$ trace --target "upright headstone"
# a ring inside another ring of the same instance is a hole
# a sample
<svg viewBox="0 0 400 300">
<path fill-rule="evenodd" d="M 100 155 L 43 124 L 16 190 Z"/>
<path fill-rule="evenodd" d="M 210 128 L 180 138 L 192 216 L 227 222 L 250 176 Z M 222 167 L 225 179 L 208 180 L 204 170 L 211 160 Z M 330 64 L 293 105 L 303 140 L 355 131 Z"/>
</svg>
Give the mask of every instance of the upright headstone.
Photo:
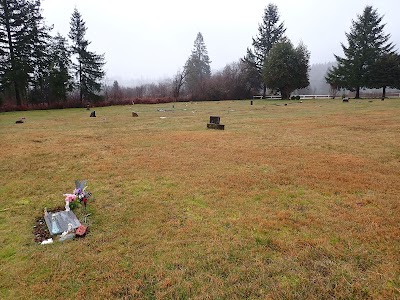
<svg viewBox="0 0 400 300">
<path fill-rule="evenodd" d="M 95 111 L 93 111 L 90 113 L 90 117 L 96 117 L 96 115 Z"/>
<path fill-rule="evenodd" d="M 220 124 L 220 117 L 218 116 L 210 116 L 210 122 L 208 123 L 215 124 Z"/>
<path fill-rule="evenodd" d="M 212 129 L 224 130 L 224 125 L 222 124 L 220 124 L 220 117 L 218 116 L 210 116 L 210 121 L 207 125 L 207 128 Z"/>
</svg>

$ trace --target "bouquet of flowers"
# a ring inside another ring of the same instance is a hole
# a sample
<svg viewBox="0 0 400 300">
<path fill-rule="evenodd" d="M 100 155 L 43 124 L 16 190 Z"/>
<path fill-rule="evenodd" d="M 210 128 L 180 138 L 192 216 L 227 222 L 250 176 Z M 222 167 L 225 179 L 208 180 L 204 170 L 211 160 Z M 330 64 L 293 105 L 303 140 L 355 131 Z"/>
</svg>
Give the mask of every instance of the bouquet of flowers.
<svg viewBox="0 0 400 300">
<path fill-rule="evenodd" d="M 74 190 L 72 194 L 64 194 L 66 203 L 65 207 L 68 212 L 70 209 L 74 209 L 79 206 L 79 204 L 83 202 L 83 203 L 86 209 L 86 207 L 88 198 L 90 198 L 91 194 L 91 193 L 87 191 L 87 180 L 80 181 L 76 180 L 75 179 L 75 184 L 76 188 Z"/>
</svg>

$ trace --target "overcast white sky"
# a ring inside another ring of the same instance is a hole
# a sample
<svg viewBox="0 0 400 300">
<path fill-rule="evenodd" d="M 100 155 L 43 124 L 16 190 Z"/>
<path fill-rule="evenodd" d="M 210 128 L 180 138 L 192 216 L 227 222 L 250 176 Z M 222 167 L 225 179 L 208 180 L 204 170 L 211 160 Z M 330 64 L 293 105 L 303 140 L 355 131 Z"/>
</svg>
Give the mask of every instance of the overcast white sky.
<svg viewBox="0 0 400 300">
<path fill-rule="evenodd" d="M 390 33 L 397 49 L 400 49 L 400 0 L 301 0 L 278 0 L 272 1 L 250 0 L 246 1 L 226 0 L 203 0 L 199 1 L 181 0 L 115 0 L 111 1 L 95 0 L 42 0 L 43 15 L 49 25 L 54 25 L 53 33 L 58 32 L 64 36 L 68 35 L 70 17 L 75 6 L 79 10 L 88 28 L 86 38 L 93 43 L 88 48 L 97 53 L 104 53 L 107 63 L 105 67 L 109 80 L 116 79 L 127 86 L 140 81 L 154 81 L 173 76 L 184 64 L 191 52 L 197 33 L 202 32 L 210 56 L 212 70 L 222 69 L 226 64 L 237 60 L 245 55 L 247 47 L 251 46 L 252 37 L 257 35 L 258 24 L 262 21 L 263 12 L 268 3 L 276 4 L 287 29 L 286 34 L 296 46 L 301 39 L 311 52 L 311 63 L 322 63 L 334 60 L 333 53 L 342 55 L 340 43 L 346 41 L 345 32 L 349 32 L 352 19 L 356 19 L 366 5 L 372 5 L 380 15 L 384 15 L 385 32 Z"/>
</svg>

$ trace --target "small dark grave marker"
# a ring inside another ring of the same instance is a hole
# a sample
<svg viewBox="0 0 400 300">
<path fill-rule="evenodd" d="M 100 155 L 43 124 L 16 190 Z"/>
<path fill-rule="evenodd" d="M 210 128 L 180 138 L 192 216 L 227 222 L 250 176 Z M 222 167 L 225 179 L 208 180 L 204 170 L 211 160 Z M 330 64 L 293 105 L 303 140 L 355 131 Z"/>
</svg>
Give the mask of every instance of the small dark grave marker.
<svg viewBox="0 0 400 300">
<path fill-rule="evenodd" d="M 19 124 L 24 123 L 24 121 L 22 120 L 18 120 L 14 123 Z"/>
<path fill-rule="evenodd" d="M 349 98 L 343 98 L 343 102 L 349 102 Z"/>
<path fill-rule="evenodd" d="M 253 105 L 253 100 L 251 100 L 251 105 Z"/>
<path fill-rule="evenodd" d="M 90 117 L 96 117 L 96 115 L 95 111 L 93 111 L 90 113 Z"/>
<path fill-rule="evenodd" d="M 220 117 L 218 116 L 210 116 L 210 121 L 207 125 L 207 128 L 211 129 L 224 130 L 224 125 L 222 124 L 220 124 Z"/>
<path fill-rule="evenodd" d="M 132 112 L 132 117 L 138 117 L 138 114 L 136 112 Z"/>
<path fill-rule="evenodd" d="M 218 116 L 210 116 L 210 122 L 208 123 L 216 124 L 220 124 L 220 117 Z"/>
<path fill-rule="evenodd" d="M 87 104 L 86 110 L 90 110 L 90 106 L 91 105 Z"/>
</svg>

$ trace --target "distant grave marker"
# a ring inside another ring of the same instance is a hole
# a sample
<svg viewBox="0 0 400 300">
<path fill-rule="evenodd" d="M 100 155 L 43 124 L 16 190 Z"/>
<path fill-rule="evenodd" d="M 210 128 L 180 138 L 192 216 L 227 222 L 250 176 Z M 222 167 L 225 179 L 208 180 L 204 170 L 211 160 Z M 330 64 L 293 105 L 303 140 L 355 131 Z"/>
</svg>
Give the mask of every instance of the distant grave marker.
<svg viewBox="0 0 400 300">
<path fill-rule="evenodd" d="M 95 111 L 93 111 L 90 113 L 90 117 L 96 117 L 96 115 Z"/>
<path fill-rule="evenodd" d="M 218 116 L 210 116 L 210 122 L 207 124 L 207 128 L 210 129 L 224 130 L 224 125 L 222 124 L 220 124 L 220 117 Z"/>
<path fill-rule="evenodd" d="M 132 112 L 132 117 L 138 117 L 139 116 L 136 112 Z"/>
<path fill-rule="evenodd" d="M 210 116 L 210 122 L 208 123 L 216 124 L 220 124 L 220 117 L 218 116 Z"/>
</svg>

